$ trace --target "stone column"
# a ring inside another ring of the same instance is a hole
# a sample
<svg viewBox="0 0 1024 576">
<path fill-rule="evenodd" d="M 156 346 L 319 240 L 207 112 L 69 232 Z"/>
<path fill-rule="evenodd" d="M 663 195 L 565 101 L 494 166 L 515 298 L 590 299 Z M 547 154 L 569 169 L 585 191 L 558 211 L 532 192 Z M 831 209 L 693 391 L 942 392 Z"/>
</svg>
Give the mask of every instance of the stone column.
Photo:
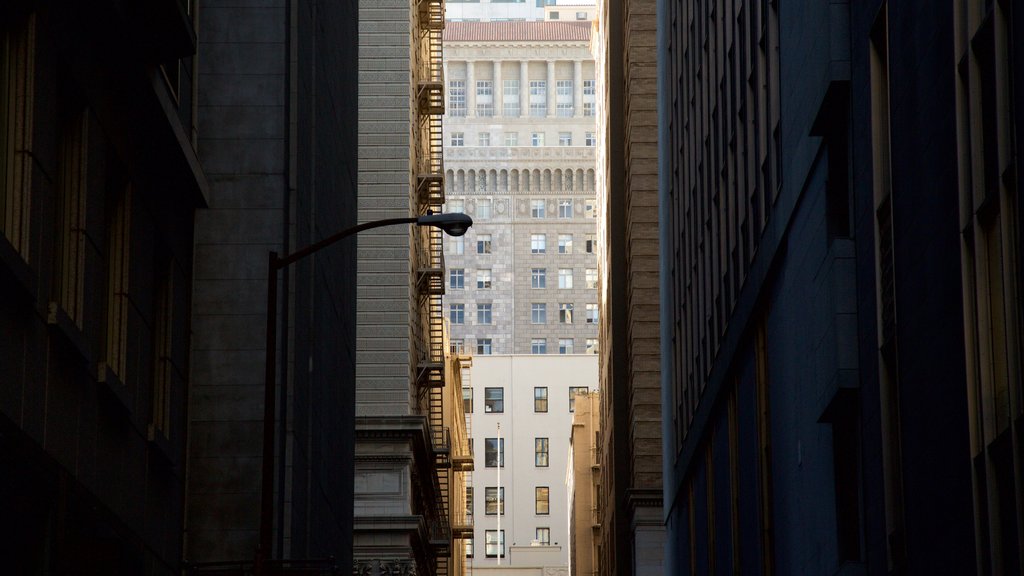
<svg viewBox="0 0 1024 576">
<path fill-rule="evenodd" d="M 547 116 L 552 117 L 556 116 L 556 96 L 555 61 L 548 60 L 547 65 Z"/>
<path fill-rule="evenodd" d="M 476 83 L 474 65 L 474 61 L 466 61 L 466 95 L 467 117 L 473 117 L 476 115 Z"/>
<path fill-rule="evenodd" d="M 529 90 L 528 61 L 520 61 L 520 89 L 519 93 L 520 99 L 520 117 L 527 117 L 529 114 Z"/>
<path fill-rule="evenodd" d="M 582 86 L 583 82 L 582 77 L 582 63 L 579 59 L 574 62 L 573 91 L 573 114 L 576 118 L 582 116 L 582 110 L 583 106 L 582 101 Z"/>
<path fill-rule="evenodd" d="M 492 71 L 493 69 L 492 80 L 493 94 L 492 99 L 494 107 L 494 116 L 499 117 L 503 116 L 503 95 L 502 65 L 502 61 L 497 60 L 492 62 Z"/>
</svg>

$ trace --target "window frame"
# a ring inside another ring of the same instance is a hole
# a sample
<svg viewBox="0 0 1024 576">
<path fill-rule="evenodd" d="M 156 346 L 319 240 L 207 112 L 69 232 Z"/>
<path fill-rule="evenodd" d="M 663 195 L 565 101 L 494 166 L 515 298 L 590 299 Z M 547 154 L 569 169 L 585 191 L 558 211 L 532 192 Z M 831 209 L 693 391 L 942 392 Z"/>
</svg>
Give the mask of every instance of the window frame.
<svg viewBox="0 0 1024 576">
<path fill-rule="evenodd" d="M 534 387 L 534 413 L 547 413 L 549 409 L 549 394 L 548 387 L 544 386 L 545 387 Z M 541 408 L 541 402 L 543 403 Z"/>
<path fill-rule="evenodd" d="M 550 486 L 535 486 L 535 515 L 542 516 L 550 516 Z"/>
<path fill-rule="evenodd" d="M 484 387 L 484 394 L 484 413 L 491 414 L 499 414 L 504 413 L 504 387 Z M 490 397 L 493 391 L 497 391 L 499 394 L 495 398 Z"/>
</svg>

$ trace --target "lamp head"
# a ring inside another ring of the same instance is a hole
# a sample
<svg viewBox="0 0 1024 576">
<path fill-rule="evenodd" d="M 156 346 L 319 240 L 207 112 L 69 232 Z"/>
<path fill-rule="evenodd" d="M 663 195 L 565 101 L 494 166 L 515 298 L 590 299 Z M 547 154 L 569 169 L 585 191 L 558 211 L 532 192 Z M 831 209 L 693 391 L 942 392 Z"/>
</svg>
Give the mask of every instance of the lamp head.
<svg viewBox="0 0 1024 576">
<path fill-rule="evenodd" d="M 429 214 L 417 217 L 416 224 L 419 226 L 433 226 L 441 229 L 449 235 L 454 237 L 463 236 L 473 224 L 472 218 L 466 214 L 458 213 L 429 213 Z"/>
</svg>

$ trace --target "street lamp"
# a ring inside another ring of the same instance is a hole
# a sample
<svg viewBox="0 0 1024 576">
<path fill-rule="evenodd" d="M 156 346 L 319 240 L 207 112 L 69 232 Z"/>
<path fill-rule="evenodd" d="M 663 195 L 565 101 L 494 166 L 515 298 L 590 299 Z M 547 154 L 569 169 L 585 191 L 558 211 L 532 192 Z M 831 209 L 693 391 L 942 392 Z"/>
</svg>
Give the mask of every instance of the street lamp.
<svg viewBox="0 0 1024 576">
<path fill-rule="evenodd" d="M 259 538 L 257 553 L 257 568 L 261 573 L 263 561 L 270 559 L 272 547 L 271 540 L 272 536 L 275 416 L 276 410 L 275 379 L 276 365 L 277 293 L 278 271 L 299 260 L 348 237 L 363 231 L 386 226 L 405 224 L 435 227 L 454 237 L 463 236 L 473 224 L 471 217 L 461 213 L 429 213 L 424 216 L 386 219 L 368 222 L 351 227 L 283 257 L 273 251 L 269 252 L 268 273 L 264 413 L 263 430 L 261 499 Z"/>
</svg>

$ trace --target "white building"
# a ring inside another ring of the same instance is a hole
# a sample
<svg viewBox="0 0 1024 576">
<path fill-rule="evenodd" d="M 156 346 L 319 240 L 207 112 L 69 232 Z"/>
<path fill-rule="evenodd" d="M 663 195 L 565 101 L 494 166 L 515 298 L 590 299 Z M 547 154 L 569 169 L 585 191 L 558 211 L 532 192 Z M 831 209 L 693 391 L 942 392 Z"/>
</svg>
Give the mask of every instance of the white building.
<svg viewBox="0 0 1024 576">
<path fill-rule="evenodd" d="M 482 0 L 468 1 L 464 0 L 446 0 L 445 5 L 445 14 L 446 20 L 453 21 L 524 21 L 543 20 L 545 16 L 544 3 L 549 0 Z"/>
<path fill-rule="evenodd" d="M 466 548 L 473 572 L 496 576 L 510 574 L 568 574 L 568 499 L 565 476 L 568 459 L 574 393 L 578 390 L 592 390 L 597 382 L 597 357 L 593 355 L 498 355 L 474 357 L 469 379 L 463 379 L 463 399 L 471 429 L 474 464 L 473 494 L 467 497 L 474 516 L 474 540 Z"/>
</svg>

